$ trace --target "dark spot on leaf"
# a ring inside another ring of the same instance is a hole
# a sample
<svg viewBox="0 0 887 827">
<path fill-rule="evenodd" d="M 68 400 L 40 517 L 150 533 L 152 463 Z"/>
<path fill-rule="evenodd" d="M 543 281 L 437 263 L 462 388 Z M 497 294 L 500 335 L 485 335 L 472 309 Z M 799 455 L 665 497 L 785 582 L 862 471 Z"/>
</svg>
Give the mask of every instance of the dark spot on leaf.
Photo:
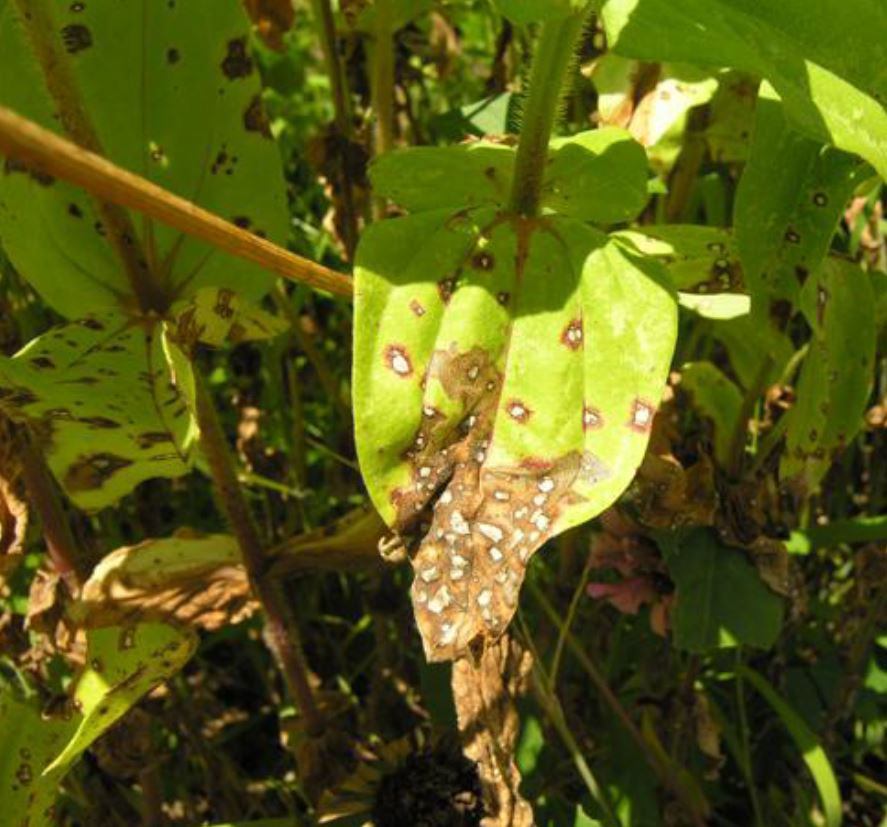
<svg viewBox="0 0 887 827">
<path fill-rule="evenodd" d="M 62 29 L 62 38 L 66 51 L 72 55 L 92 47 L 92 38 L 90 30 L 85 26 L 81 24 L 70 24 Z"/>
<path fill-rule="evenodd" d="M 786 326 L 791 318 L 793 310 L 791 302 L 784 300 L 777 300 L 770 303 L 770 316 L 780 330 L 784 330 Z"/>
<path fill-rule="evenodd" d="M 30 364 L 39 369 L 54 369 L 55 365 L 49 357 L 42 356 L 38 357 L 35 357 L 29 360 Z"/>
<path fill-rule="evenodd" d="M 69 7 L 71 12 L 76 13 L 80 13 L 86 9 L 85 3 L 81 2 L 74 2 Z"/>
<path fill-rule="evenodd" d="M 94 223 L 94 228 L 97 233 L 101 236 L 105 236 L 106 232 L 104 226 L 99 220 Z"/>
<path fill-rule="evenodd" d="M 800 235 L 793 229 L 789 228 L 785 233 L 784 237 L 787 242 L 794 244 L 799 244 L 801 240 Z"/>
<path fill-rule="evenodd" d="M 496 176 L 496 169 L 491 166 L 485 169 L 484 174 L 487 178 L 493 180 Z"/>
<path fill-rule="evenodd" d="M 234 315 L 235 311 L 233 305 L 233 301 L 235 297 L 234 291 L 222 288 L 218 290 L 216 302 L 213 308 L 213 312 L 222 319 L 227 320 L 231 319 Z"/>
<path fill-rule="evenodd" d="M 418 317 L 425 315 L 426 311 L 424 307 L 417 299 L 413 299 L 409 306 L 414 315 Z"/>
<path fill-rule="evenodd" d="M 599 409 L 592 406 L 587 405 L 583 406 L 582 421 L 583 430 L 598 430 L 604 427 L 604 419 Z"/>
<path fill-rule="evenodd" d="M 222 71 L 229 80 L 246 77 L 253 71 L 253 64 L 247 50 L 246 37 L 241 37 L 230 40 L 227 45 L 227 53 L 221 64 Z"/>
<path fill-rule="evenodd" d="M 386 364 L 394 373 L 403 378 L 409 377 L 413 372 L 413 368 L 411 360 L 404 346 L 392 344 L 387 346 L 385 350 L 385 360 Z"/>
<path fill-rule="evenodd" d="M 795 267 L 795 275 L 798 282 L 800 285 L 804 285 L 809 275 L 808 269 L 799 265 Z"/>
<path fill-rule="evenodd" d="M 629 420 L 627 424 L 630 429 L 638 433 L 645 434 L 651 431 L 656 410 L 655 406 L 648 401 L 638 398 L 632 404 Z"/>
<path fill-rule="evenodd" d="M 64 481 L 65 486 L 74 492 L 95 489 L 100 487 L 117 472 L 133 464 L 131 460 L 109 453 L 100 452 L 95 454 L 83 455 L 70 465 L 65 474 Z"/>
<path fill-rule="evenodd" d="M 120 427 L 120 423 L 114 420 L 100 416 L 96 416 L 94 417 L 80 417 L 77 421 L 87 425 L 94 430 L 100 430 L 115 429 Z"/>
<path fill-rule="evenodd" d="M 571 350 L 577 351 L 582 347 L 583 339 L 583 327 L 582 320 L 577 318 L 570 321 L 566 327 L 562 331 L 560 338 L 561 343 Z"/>
<path fill-rule="evenodd" d="M 510 293 L 503 291 L 497 294 L 497 300 L 501 306 L 507 306 L 510 300 Z"/>
<path fill-rule="evenodd" d="M 709 242 L 706 246 L 709 251 L 719 254 L 724 253 L 726 248 L 724 244 L 720 242 Z"/>
<path fill-rule="evenodd" d="M 178 63 L 180 59 L 180 53 L 178 49 L 172 47 L 167 50 L 166 56 L 167 62 L 171 65 Z"/>
<path fill-rule="evenodd" d="M 828 196 L 823 192 L 816 192 L 813 196 L 813 204 L 819 207 L 825 207 L 828 203 Z"/>
<path fill-rule="evenodd" d="M 24 407 L 33 404 L 40 400 L 31 390 L 21 387 L 4 388 L 0 386 L 0 399 L 6 404 L 16 407 Z"/>
<path fill-rule="evenodd" d="M 257 94 L 252 97 L 243 114 L 243 124 L 245 129 L 249 132 L 256 132 L 266 138 L 272 138 L 269 121 L 260 96 L 261 95 Z"/>
<path fill-rule="evenodd" d="M 21 763 L 16 772 L 16 777 L 20 784 L 27 786 L 33 781 L 33 772 L 29 763 Z"/>
<path fill-rule="evenodd" d="M 438 292 L 442 301 L 446 304 L 448 303 L 455 289 L 455 281 L 452 279 L 444 279 L 438 282 Z"/>
<path fill-rule="evenodd" d="M 77 204 L 71 203 L 68 207 L 68 214 L 75 218 L 82 218 L 83 214 L 81 210 Z"/>
<path fill-rule="evenodd" d="M 472 256 L 471 263 L 474 268 L 483 271 L 489 271 L 493 269 L 495 265 L 494 257 L 487 251 L 478 251 Z"/>
<path fill-rule="evenodd" d="M 250 218 L 246 216 L 233 216 L 232 222 L 238 227 L 245 230 L 249 229 L 252 223 Z"/>
</svg>

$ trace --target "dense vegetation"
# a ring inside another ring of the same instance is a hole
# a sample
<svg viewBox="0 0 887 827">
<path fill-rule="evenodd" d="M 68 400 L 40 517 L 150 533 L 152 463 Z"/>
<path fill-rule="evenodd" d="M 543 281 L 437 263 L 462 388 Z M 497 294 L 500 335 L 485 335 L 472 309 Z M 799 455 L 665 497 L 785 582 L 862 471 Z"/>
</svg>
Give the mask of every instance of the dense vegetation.
<svg viewBox="0 0 887 827">
<path fill-rule="evenodd" d="M 124 825 L 483 827 L 887 825 L 887 337 L 887 110 L 887 8 L 881 0 L 591 0 L 142 0 L 0 0 L 0 827 Z"/>
</svg>

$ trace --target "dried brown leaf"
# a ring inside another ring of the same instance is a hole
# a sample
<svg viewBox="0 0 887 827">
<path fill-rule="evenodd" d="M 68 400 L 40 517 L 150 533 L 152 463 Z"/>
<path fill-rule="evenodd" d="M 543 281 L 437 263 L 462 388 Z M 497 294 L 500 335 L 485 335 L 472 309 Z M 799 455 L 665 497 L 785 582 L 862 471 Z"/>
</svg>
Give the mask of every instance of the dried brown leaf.
<svg viewBox="0 0 887 827">
<path fill-rule="evenodd" d="M 14 438 L 12 424 L 4 418 L 0 418 L 0 581 L 21 562 L 28 522 L 28 510 L 24 497 L 20 466 Z"/>
</svg>

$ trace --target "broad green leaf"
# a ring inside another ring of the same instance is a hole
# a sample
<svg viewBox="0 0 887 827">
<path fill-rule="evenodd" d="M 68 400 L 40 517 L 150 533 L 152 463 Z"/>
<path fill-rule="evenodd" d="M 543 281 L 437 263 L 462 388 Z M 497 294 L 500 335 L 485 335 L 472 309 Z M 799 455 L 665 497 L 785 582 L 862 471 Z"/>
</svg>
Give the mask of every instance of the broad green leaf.
<svg viewBox="0 0 887 827">
<path fill-rule="evenodd" d="M 603 224 L 625 221 L 639 214 L 648 198 L 646 157 L 642 148 L 625 130 L 607 127 L 553 140 L 549 149 L 549 161 L 542 187 L 542 206 L 567 216 Z M 370 167 L 370 176 L 376 193 L 389 198 L 410 211 L 417 212 L 434 209 L 505 205 L 510 194 L 515 150 L 511 147 L 484 141 L 447 147 L 414 147 L 385 154 Z"/>
<path fill-rule="evenodd" d="M 396 31 L 434 8 L 434 0 L 384 0 L 391 5 L 391 28 Z M 372 34 L 376 30 L 377 11 L 375 2 L 371 2 L 358 15 L 352 25 L 357 30 Z"/>
<path fill-rule="evenodd" d="M 887 179 L 887 69 L 887 49 L 882 34 L 887 28 L 887 7 L 879 0 L 819 0 L 813 13 L 807 0 L 782 0 L 776 4 L 739 0 L 606 0 L 602 13 L 610 47 L 618 54 L 642 60 L 684 61 L 703 66 L 734 68 L 769 80 L 785 104 L 787 114 L 795 127 L 812 137 L 864 157 Z"/>
<path fill-rule="evenodd" d="M 875 348 L 874 302 L 870 278 L 857 264 L 841 259 L 829 259 L 805 284 L 801 297 L 801 308 L 813 332 L 810 348 L 802 366 L 797 386 L 797 402 L 787 414 L 789 421 L 786 436 L 786 449 L 781 459 L 780 474 L 783 480 L 791 481 L 807 491 L 815 490 L 838 452 L 848 445 L 860 430 L 873 379 Z"/>
<path fill-rule="evenodd" d="M 767 701 L 780 718 L 799 749 L 817 788 L 823 805 L 826 827 L 839 827 L 842 823 L 842 803 L 840 789 L 829 759 L 821 744 L 799 714 L 795 712 L 770 683 L 760 673 L 744 664 L 740 664 L 737 671 L 741 677 L 749 682 Z"/>
<path fill-rule="evenodd" d="M 145 622 L 132 625 L 104 627 L 90 630 L 87 637 L 86 667 L 78 679 L 72 695 L 81 718 L 75 732 L 47 769 L 51 771 L 67 768 L 83 751 L 157 684 L 178 672 L 196 650 L 197 634 L 182 626 L 159 622 Z"/>
<path fill-rule="evenodd" d="M 174 477 L 186 473 L 195 432 L 191 414 L 169 371 L 159 327 L 148 322 L 142 327 L 118 313 L 106 312 L 60 326 L 33 340 L 13 358 L 0 357 L 0 409 L 13 419 L 28 419 L 45 442 L 45 451 L 51 469 L 72 499 L 83 509 L 100 509 L 130 492 L 137 483 L 154 476 Z M 179 365 L 179 381 L 186 381 L 190 366 Z"/>
<path fill-rule="evenodd" d="M 289 323 L 244 300 L 230 289 L 212 287 L 200 289 L 189 299 L 175 305 L 170 309 L 173 317 L 171 337 L 188 353 L 198 342 L 218 347 L 227 341 L 233 344 L 241 342 L 268 339 L 278 335 L 288 329 Z"/>
<path fill-rule="evenodd" d="M 58 822 L 54 811 L 57 788 L 63 772 L 57 769 L 46 772 L 47 768 L 75 731 L 78 723 L 78 716 L 69 708 L 65 714 L 43 714 L 34 697 L 27 700 L 18 696 L 11 686 L 0 687 L 0 730 L 3 739 L 0 751 L 0 812 L 4 813 L 4 822 L 11 827 L 54 827 Z"/>
<path fill-rule="evenodd" d="M 666 378 L 675 339 L 676 305 L 664 272 L 654 261 L 632 256 L 598 232 L 575 220 L 555 216 L 529 222 L 484 209 L 458 212 L 435 211 L 373 225 L 364 235 L 357 255 L 354 388 L 358 456 L 370 494 L 383 519 L 404 534 L 419 532 L 425 538 L 415 558 L 414 605 L 429 660 L 451 659 L 478 635 L 496 637 L 511 620 L 528 557 L 550 537 L 601 512 L 628 486 L 643 455 Z"/>
<path fill-rule="evenodd" d="M 767 588 L 742 550 L 722 545 L 711 528 L 698 528 L 663 544 L 668 571 L 676 586 L 675 603 L 671 616 L 675 646 L 695 653 L 744 644 L 767 648 L 774 643 L 782 625 L 783 605 L 781 598 Z"/>
<path fill-rule="evenodd" d="M 588 0 L 494 0 L 494 4 L 498 11 L 514 23 L 524 25 L 535 22 L 551 20 L 561 18 L 580 11 L 589 5 Z"/>
<path fill-rule="evenodd" d="M 69 609 L 69 615 L 78 625 L 88 628 L 126 623 L 145 618 L 164 618 L 211 630 L 247 618 L 255 607 L 237 543 L 230 535 L 199 535 L 189 530 L 180 530 L 174 537 L 146 540 L 136 545 L 120 548 L 106 555 L 94 568 L 75 603 Z"/>
<path fill-rule="evenodd" d="M 762 301 L 761 310 L 766 313 L 768 298 L 787 299 L 797 304 L 801 289 L 810 274 L 815 272 L 828 251 L 838 222 L 856 186 L 870 174 L 870 167 L 848 153 L 826 146 L 795 131 L 786 120 L 784 107 L 765 82 L 758 102 L 751 153 L 737 192 L 735 211 L 736 236 L 746 275 L 747 286 L 757 301 Z"/>
<path fill-rule="evenodd" d="M 746 315 L 726 320 L 720 321 L 712 327 L 712 335 L 724 345 L 729 356 L 731 366 L 741 386 L 747 390 L 760 381 L 760 374 L 767 360 L 771 366 L 764 377 L 765 384 L 779 380 L 784 368 L 795 353 L 795 347 L 789 338 L 769 325 L 763 325 L 750 315 Z"/>
<path fill-rule="evenodd" d="M 742 395 L 737 386 L 711 362 L 694 362 L 682 366 L 680 388 L 689 394 L 701 414 L 711 420 L 714 426 L 714 439 L 715 455 L 722 469 L 730 466 L 732 439 L 741 415 Z"/>
<path fill-rule="evenodd" d="M 55 17 L 55 37 L 72 74 L 103 151 L 112 161 L 261 235 L 283 242 L 286 237 L 286 210 L 279 155 L 264 118 L 258 75 L 247 42 L 248 23 L 238 0 L 192 0 L 186 3 L 102 2 L 71 3 L 66 0 L 46 0 Z M 224 254 L 211 246 L 136 215 L 125 213 L 130 226 L 116 238 L 89 196 L 63 182 L 27 174 L 8 162 L 0 174 L 0 239 L 15 266 L 52 307 L 70 319 L 107 307 L 134 306 L 131 282 L 109 242 L 132 253 L 132 269 L 155 284 L 161 307 L 204 286 L 226 286 L 254 299 L 267 291 L 272 281 L 258 266 Z M 58 129 L 55 111 L 11 3 L 0 16 L 0 77 L 17 79 L 0 85 L 0 102 L 49 128 Z"/>
<path fill-rule="evenodd" d="M 614 234 L 614 238 L 636 250 L 641 254 L 658 258 L 668 267 L 673 283 L 678 290 L 697 293 L 715 293 L 740 290 L 744 284 L 742 271 L 734 237 L 728 230 L 716 227 L 696 225 L 651 225 L 638 229 L 621 231 Z"/>
<path fill-rule="evenodd" d="M 743 162 L 748 158 L 751 142 L 753 121 L 760 83 L 757 79 L 741 72 L 729 71 L 718 74 L 718 89 L 711 98 L 705 133 L 705 138 L 713 161 L 725 164 Z"/>
<path fill-rule="evenodd" d="M 716 320 L 728 320 L 744 316 L 750 313 L 751 307 L 751 298 L 744 294 L 729 293 L 707 294 L 686 293 L 682 292 L 678 294 L 680 306 L 692 311 L 705 318 Z"/>
</svg>

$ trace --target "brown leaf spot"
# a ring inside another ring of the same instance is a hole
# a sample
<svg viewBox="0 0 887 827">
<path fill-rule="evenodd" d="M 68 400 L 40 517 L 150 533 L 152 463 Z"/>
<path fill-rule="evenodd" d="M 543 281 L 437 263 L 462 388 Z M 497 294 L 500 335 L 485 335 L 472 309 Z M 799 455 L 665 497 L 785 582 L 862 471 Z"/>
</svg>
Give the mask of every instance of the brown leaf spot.
<svg viewBox="0 0 887 827">
<path fill-rule="evenodd" d="M 229 41 L 227 45 L 227 53 L 221 64 L 222 71 L 229 80 L 247 77 L 253 70 L 253 62 L 247 51 L 246 37 L 239 37 Z"/>
<path fill-rule="evenodd" d="M 510 300 L 510 293 L 503 291 L 497 294 L 497 300 L 499 304 L 503 306 L 507 306 Z"/>
<path fill-rule="evenodd" d="M 65 474 L 64 483 L 67 488 L 74 492 L 99 488 L 116 473 L 132 464 L 131 460 L 108 453 L 96 453 L 98 454 L 83 455 L 71 464 Z"/>
<path fill-rule="evenodd" d="M 412 363 L 408 353 L 403 346 L 391 344 L 387 346 L 385 350 L 385 361 L 390 370 L 402 378 L 406 378 L 412 375 L 413 371 Z"/>
<path fill-rule="evenodd" d="M 70 24 L 61 30 L 62 39 L 66 50 L 69 54 L 75 54 L 92 47 L 92 36 L 90 30 L 85 26 L 81 24 Z"/>
<path fill-rule="evenodd" d="M 495 265 L 495 260 L 492 254 L 487 251 L 478 251 L 472 256 L 471 263 L 473 268 L 483 271 L 491 271 Z"/>
<path fill-rule="evenodd" d="M 96 416 L 94 417 L 82 417 L 77 420 L 81 423 L 88 425 L 92 430 L 115 429 L 121 427 L 119 422 L 113 420 L 102 416 Z"/>
<path fill-rule="evenodd" d="M 243 114 L 243 124 L 246 131 L 258 133 L 265 138 L 271 139 L 272 135 L 270 127 L 270 123 L 266 113 L 260 96 L 256 94 L 251 99 Z"/>
<path fill-rule="evenodd" d="M 583 327 L 582 320 L 578 318 L 570 321 L 561 334 L 560 340 L 569 350 L 577 351 L 582 347 L 583 341 Z"/>
<path fill-rule="evenodd" d="M 651 431 L 656 410 L 655 406 L 645 400 L 638 398 L 633 401 L 629 420 L 627 424 L 630 429 L 638 433 L 645 434 Z"/>
<path fill-rule="evenodd" d="M 415 316 L 420 317 L 424 316 L 426 312 L 424 307 L 417 299 L 413 299 L 410 303 L 409 307 Z"/>
<path fill-rule="evenodd" d="M 455 289 L 455 279 L 444 279 L 438 282 L 438 292 L 442 301 L 446 304 L 448 303 Z"/>
<path fill-rule="evenodd" d="M 530 418 L 533 412 L 527 405 L 520 400 L 512 398 L 506 402 L 505 409 L 508 415 L 514 420 L 524 425 Z"/>
<path fill-rule="evenodd" d="M 172 47 L 167 50 L 166 57 L 167 61 L 170 65 L 174 65 L 178 63 L 180 59 L 180 53 L 178 49 Z"/>
<path fill-rule="evenodd" d="M 38 357 L 35 357 L 29 360 L 30 364 L 39 369 L 54 369 L 55 365 L 49 357 L 42 356 Z"/>
<path fill-rule="evenodd" d="M 599 409 L 592 406 L 586 405 L 583 407 L 582 420 L 583 431 L 594 430 L 598 430 L 604 427 L 604 419 Z"/>
</svg>

